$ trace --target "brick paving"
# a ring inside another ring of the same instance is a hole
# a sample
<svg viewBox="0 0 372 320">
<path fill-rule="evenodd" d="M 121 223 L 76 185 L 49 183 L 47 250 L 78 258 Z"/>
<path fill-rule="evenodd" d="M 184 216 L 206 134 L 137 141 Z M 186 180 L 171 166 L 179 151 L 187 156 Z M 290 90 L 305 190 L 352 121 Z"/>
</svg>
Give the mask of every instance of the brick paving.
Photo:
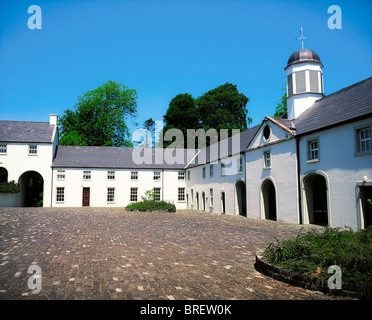
<svg viewBox="0 0 372 320">
<path fill-rule="evenodd" d="M 254 268 L 255 255 L 258 250 L 264 248 L 272 241 L 296 236 L 302 226 L 269 221 L 183 210 L 173 213 L 133 213 L 117 208 L 0 208 L 0 299 L 109 299 L 150 300 L 249 299 L 307 299 L 326 300 L 335 298 L 321 293 L 291 286 L 258 273 Z M 37 293 L 28 288 L 28 268 L 32 265 L 40 266 L 42 274 L 42 289 Z M 316 226 L 304 226 L 308 229 Z"/>
</svg>

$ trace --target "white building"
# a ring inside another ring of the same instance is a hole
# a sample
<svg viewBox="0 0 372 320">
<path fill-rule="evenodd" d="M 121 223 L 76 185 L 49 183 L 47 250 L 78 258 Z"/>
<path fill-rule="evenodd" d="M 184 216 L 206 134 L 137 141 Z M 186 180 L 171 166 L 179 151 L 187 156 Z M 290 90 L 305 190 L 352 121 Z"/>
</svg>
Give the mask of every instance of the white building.
<svg viewBox="0 0 372 320">
<path fill-rule="evenodd" d="M 50 123 L 0 121 L 0 182 L 13 181 L 21 184 L 21 192 L 16 194 L 0 194 L 0 206 L 24 206 L 35 205 L 41 198 L 43 206 L 66 207 L 94 206 L 99 207 L 124 207 L 132 202 L 139 201 L 147 190 L 155 189 L 156 199 L 174 202 L 178 209 L 194 209 L 300 224 L 313 223 L 339 227 L 365 228 L 372 224 L 372 207 L 366 201 L 372 198 L 372 77 L 327 96 L 323 92 L 323 66 L 318 55 L 310 49 L 300 49 L 291 55 L 285 68 L 288 85 L 287 89 L 288 119 L 276 119 L 267 117 L 258 125 L 220 143 L 212 145 L 205 150 L 178 150 L 181 161 L 169 161 L 169 149 L 142 149 L 144 161 L 138 163 L 138 148 L 86 147 L 58 146 L 57 116 L 51 114 Z"/>
</svg>

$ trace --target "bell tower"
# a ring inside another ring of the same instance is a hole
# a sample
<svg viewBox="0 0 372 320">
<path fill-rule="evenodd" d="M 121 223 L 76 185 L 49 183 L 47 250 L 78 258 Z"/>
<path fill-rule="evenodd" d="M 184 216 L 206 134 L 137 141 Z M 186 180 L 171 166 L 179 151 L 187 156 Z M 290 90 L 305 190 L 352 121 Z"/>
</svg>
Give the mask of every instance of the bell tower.
<svg viewBox="0 0 372 320">
<path fill-rule="evenodd" d="M 303 37 L 303 28 L 300 29 L 301 37 L 297 40 L 301 40 L 302 44 L 302 48 L 292 53 L 288 60 L 287 66 L 285 67 L 287 83 L 287 115 L 288 119 L 295 119 L 316 101 L 324 96 L 323 81 L 323 73 L 322 71 L 323 65 L 317 53 L 310 49 L 304 48 L 303 41 L 309 37 Z"/>
</svg>

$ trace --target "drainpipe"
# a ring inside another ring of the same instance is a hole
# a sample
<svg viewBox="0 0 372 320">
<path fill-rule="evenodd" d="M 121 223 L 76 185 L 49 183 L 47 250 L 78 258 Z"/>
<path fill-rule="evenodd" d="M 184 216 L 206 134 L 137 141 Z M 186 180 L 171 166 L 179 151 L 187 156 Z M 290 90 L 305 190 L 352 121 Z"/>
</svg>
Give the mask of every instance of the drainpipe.
<svg viewBox="0 0 372 320">
<path fill-rule="evenodd" d="M 296 151 L 297 169 L 297 180 L 298 186 L 299 212 L 299 223 L 302 224 L 302 195 L 301 184 L 301 180 L 300 171 L 301 173 L 300 166 L 300 158 L 299 138 L 295 137 L 296 141 Z"/>
<path fill-rule="evenodd" d="M 162 189 L 161 187 L 162 192 L 162 196 L 161 200 L 164 201 L 164 180 L 165 178 L 164 173 L 164 169 L 162 169 L 162 178 L 161 176 L 162 180 L 161 178 L 162 184 Z"/>
</svg>

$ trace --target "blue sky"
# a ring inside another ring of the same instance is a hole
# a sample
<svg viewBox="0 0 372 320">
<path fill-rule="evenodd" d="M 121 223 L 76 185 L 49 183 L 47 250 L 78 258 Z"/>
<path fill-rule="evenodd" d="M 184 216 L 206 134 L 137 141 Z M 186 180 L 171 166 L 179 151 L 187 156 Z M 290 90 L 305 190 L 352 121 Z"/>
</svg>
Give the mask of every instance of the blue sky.
<svg viewBox="0 0 372 320">
<path fill-rule="evenodd" d="M 240 91 L 250 98 L 247 108 L 254 125 L 260 123 L 265 115 L 273 115 L 275 107 L 283 93 L 282 89 L 285 84 L 285 67 L 290 54 L 301 47 L 301 42 L 295 40 L 301 27 L 310 39 L 305 41 L 305 47 L 312 49 L 318 53 L 324 65 L 324 93 L 329 94 L 371 76 L 372 72 L 372 1 L 239 1 L 235 0 L 223 1 L 120 1 L 116 0 L 94 1 L 1 1 L 0 3 L 0 120 L 49 121 L 49 114 L 54 113 L 61 115 L 66 108 L 73 108 L 78 96 L 89 90 L 96 88 L 111 79 L 138 91 L 138 117 L 136 121 L 141 125 L 145 119 L 162 120 L 172 98 L 180 93 L 189 93 L 196 98 L 209 90 L 227 82 L 235 83 Z M 27 12 L 28 7 L 35 4 L 42 8 L 42 30 L 30 30 L 26 24 L 30 16 Z M 342 8 L 342 29 L 329 30 L 327 22 L 331 14 L 327 13 L 328 7 L 335 4 Z M 132 130 L 137 127 L 129 123 Z"/>
</svg>

